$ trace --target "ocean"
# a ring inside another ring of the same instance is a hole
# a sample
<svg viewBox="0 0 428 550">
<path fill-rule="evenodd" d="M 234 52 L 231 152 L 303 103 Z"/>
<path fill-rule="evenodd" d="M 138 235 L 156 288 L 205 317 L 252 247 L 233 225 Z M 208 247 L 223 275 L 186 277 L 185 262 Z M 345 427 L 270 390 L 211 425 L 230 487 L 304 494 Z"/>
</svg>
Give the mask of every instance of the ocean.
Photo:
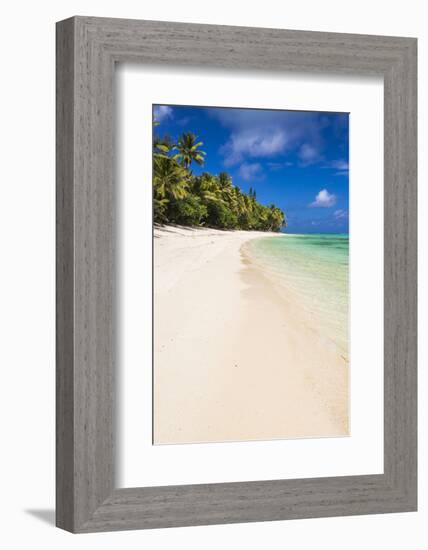
<svg viewBox="0 0 428 550">
<path fill-rule="evenodd" d="M 317 319 L 317 324 L 324 336 L 332 341 L 346 358 L 348 358 L 349 258 L 349 236 L 345 234 L 285 234 L 279 237 L 264 237 L 250 242 L 251 253 L 275 279 L 296 297 L 298 301 L 311 317 Z"/>
</svg>

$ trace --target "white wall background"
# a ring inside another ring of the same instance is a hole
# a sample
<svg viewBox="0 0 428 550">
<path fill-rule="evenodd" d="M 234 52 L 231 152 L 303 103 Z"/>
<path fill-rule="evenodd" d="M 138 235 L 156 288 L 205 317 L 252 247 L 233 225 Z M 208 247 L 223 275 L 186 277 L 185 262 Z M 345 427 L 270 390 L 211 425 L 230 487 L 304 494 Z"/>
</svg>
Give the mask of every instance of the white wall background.
<svg viewBox="0 0 428 550">
<path fill-rule="evenodd" d="M 426 345 L 420 348 L 420 506 L 419 513 L 393 515 L 307 520 L 258 524 L 186 528 L 140 532 L 112 533 L 74 536 L 53 528 L 54 484 L 54 93 L 54 22 L 74 14 L 314 30 L 414 36 L 419 38 L 420 211 L 427 208 L 427 190 L 424 184 L 428 176 L 428 169 L 424 154 L 427 150 L 428 92 L 428 32 L 423 1 L 409 0 L 404 4 L 381 0 L 283 2 L 271 0 L 255 3 L 244 1 L 217 0 L 213 2 L 164 0 L 146 3 L 129 0 L 71 0 L 64 2 L 49 0 L 38 2 L 16 0 L 2 6 L 0 36 L 2 57 L 0 94 L 1 184 L 0 215 L 1 262 L 0 307 L 0 362 L 3 378 L 0 386 L 1 464 L 0 515 L 1 519 L 0 542 L 4 548 L 36 547 L 45 549 L 149 548 L 200 549 L 241 547 L 252 548 L 267 547 L 353 549 L 384 547 L 391 550 L 404 548 L 418 549 L 426 547 L 426 526 L 428 519 L 428 481 L 424 464 L 428 463 L 426 428 L 428 412 L 426 363 L 428 358 Z M 420 281 L 428 279 L 428 269 L 423 237 L 428 231 L 427 216 L 420 216 Z M 420 334 L 427 334 L 427 315 L 424 306 L 428 304 L 426 287 L 420 285 Z"/>
</svg>

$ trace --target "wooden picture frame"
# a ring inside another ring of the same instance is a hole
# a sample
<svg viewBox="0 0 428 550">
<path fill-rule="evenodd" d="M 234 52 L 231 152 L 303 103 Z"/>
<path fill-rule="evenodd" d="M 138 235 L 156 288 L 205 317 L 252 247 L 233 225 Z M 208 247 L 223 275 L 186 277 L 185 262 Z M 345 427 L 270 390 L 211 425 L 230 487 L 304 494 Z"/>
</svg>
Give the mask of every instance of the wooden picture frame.
<svg viewBox="0 0 428 550">
<path fill-rule="evenodd" d="M 57 490 L 57 526 L 73 532 L 87 532 L 380 513 L 414 511 L 417 506 L 417 393 L 416 362 L 417 176 L 417 75 L 416 38 L 389 37 L 83 17 L 75 17 L 57 23 Z M 255 70 L 341 73 L 381 75 L 384 79 L 384 474 L 323 478 L 117 489 L 114 485 L 115 451 L 115 323 L 115 215 L 113 97 L 114 67 L 117 62 Z"/>
</svg>

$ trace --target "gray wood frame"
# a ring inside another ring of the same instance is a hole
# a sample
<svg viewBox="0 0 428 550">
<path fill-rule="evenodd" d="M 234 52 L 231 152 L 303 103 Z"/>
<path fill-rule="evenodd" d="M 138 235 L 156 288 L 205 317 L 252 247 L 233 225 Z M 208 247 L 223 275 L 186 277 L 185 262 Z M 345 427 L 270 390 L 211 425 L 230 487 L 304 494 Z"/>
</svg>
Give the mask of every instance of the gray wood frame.
<svg viewBox="0 0 428 550">
<path fill-rule="evenodd" d="M 73 532 L 86 532 L 364 514 L 415 511 L 417 506 L 416 269 L 416 167 L 417 155 L 416 114 L 416 39 L 406 38 L 97 18 L 75 17 L 57 23 L 57 504 L 57 526 Z M 384 79 L 385 139 L 385 220 L 384 407 L 384 474 L 378 475 L 121 489 L 114 488 L 115 426 L 114 418 L 115 310 L 115 218 L 113 100 L 115 62 L 201 66 L 258 71 L 302 71 L 382 75 Z"/>
</svg>

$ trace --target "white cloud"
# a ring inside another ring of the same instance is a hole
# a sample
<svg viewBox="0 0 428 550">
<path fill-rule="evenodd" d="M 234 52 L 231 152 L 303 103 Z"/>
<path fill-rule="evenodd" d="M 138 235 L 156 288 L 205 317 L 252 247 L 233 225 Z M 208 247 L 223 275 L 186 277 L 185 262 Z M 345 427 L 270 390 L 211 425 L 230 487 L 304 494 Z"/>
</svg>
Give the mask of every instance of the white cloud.
<svg viewBox="0 0 428 550">
<path fill-rule="evenodd" d="M 170 106 L 164 105 L 158 105 L 154 107 L 154 119 L 160 123 L 167 119 L 172 118 L 173 116 L 173 110 Z"/>
<path fill-rule="evenodd" d="M 285 166 L 285 164 L 280 162 L 268 162 L 267 165 L 269 169 L 275 171 L 279 170 Z"/>
<path fill-rule="evenodd" d="M 346 171 L 349 169 L 349 165 L 347 161 L 340 159 L 339 160 L 335 160 L 330 162 L 331 167 L 338 170 L 339 171 Z"/>
<path fill-rule="evenodd" d="M 270 170 L 275 171 L 279 170 L 286 167 L 290 167 L 293 166 L 293 162 L 287 161 L 285 162 L 268 162 L 267 165 Z"/>
<path fill-rule="evenodd" d="M 312 164 L 318 161 L 321 157 L 319 152 L 317 148 L 305 142 L 299 149 L 299 157 L 303 164 L 306 165 Z"/>
<path fill-rule="evenodd" d="M 252 109 L 237 109 L 220 108 L 208 111 L 209 115 L 220 121 L 222 125 L 230 131 L 229 138 L 219 151 L 224 157 L 224 166 L 232 166 L 249 160 L 266 158 L 273 159 L 289 151 L 295 150 L 297 152 L 302 143 L 310 143 L 320 151 L 323 142 L 322 135 L 323 122 L 320 113 L 291 111 Z"/>
<path fill-rule="evenodd" d="M 328 168 L 332 168 L 336 170 L 338 170 L 333 174 L 336 176 L 348 176 L 349 172 L 349 164 L 346 160 L 340 159 L 336 160 L 334 160 L 329 162 L 326 167 Z"/>
<path fill-rule="evenodd" d="M 241 178 L 245 180 L 258 180 L 262 179 L 263 175 L 262 166 L 258 163 L 243 163 L 240 167 L 238 173 Z"/>
<path fill-rule="evenodd" d="M 335 195 L 328 192 L 327 189 L 322 189 L 316 196 L 314 201 L 308 205 L 311 207 L 331 207 L 335 205 L 336 203 L 336 197 Z"/>
<path fill-rule="evenodd" d="M 347 211 L 342 209 L 339 209 L 335 211 L 334 214 L 335 219 L 339 220 L 341 219 L 345 219 L 348 217 L 348 213 Z"/>
<path fill-rule="evenodd" d="M 230 134 L 230 138 L 224 146 L 219 150 L 225 157 L 224 165 L 231 166 L 243 161 L 247 157 L 270 157 L 284 151 L 287 141 L 287 137 L 284 131 L 278 129 L 271 131 L 265 132 L 259 129 L 253 130 L 254 129 Z"/>
</svg>

